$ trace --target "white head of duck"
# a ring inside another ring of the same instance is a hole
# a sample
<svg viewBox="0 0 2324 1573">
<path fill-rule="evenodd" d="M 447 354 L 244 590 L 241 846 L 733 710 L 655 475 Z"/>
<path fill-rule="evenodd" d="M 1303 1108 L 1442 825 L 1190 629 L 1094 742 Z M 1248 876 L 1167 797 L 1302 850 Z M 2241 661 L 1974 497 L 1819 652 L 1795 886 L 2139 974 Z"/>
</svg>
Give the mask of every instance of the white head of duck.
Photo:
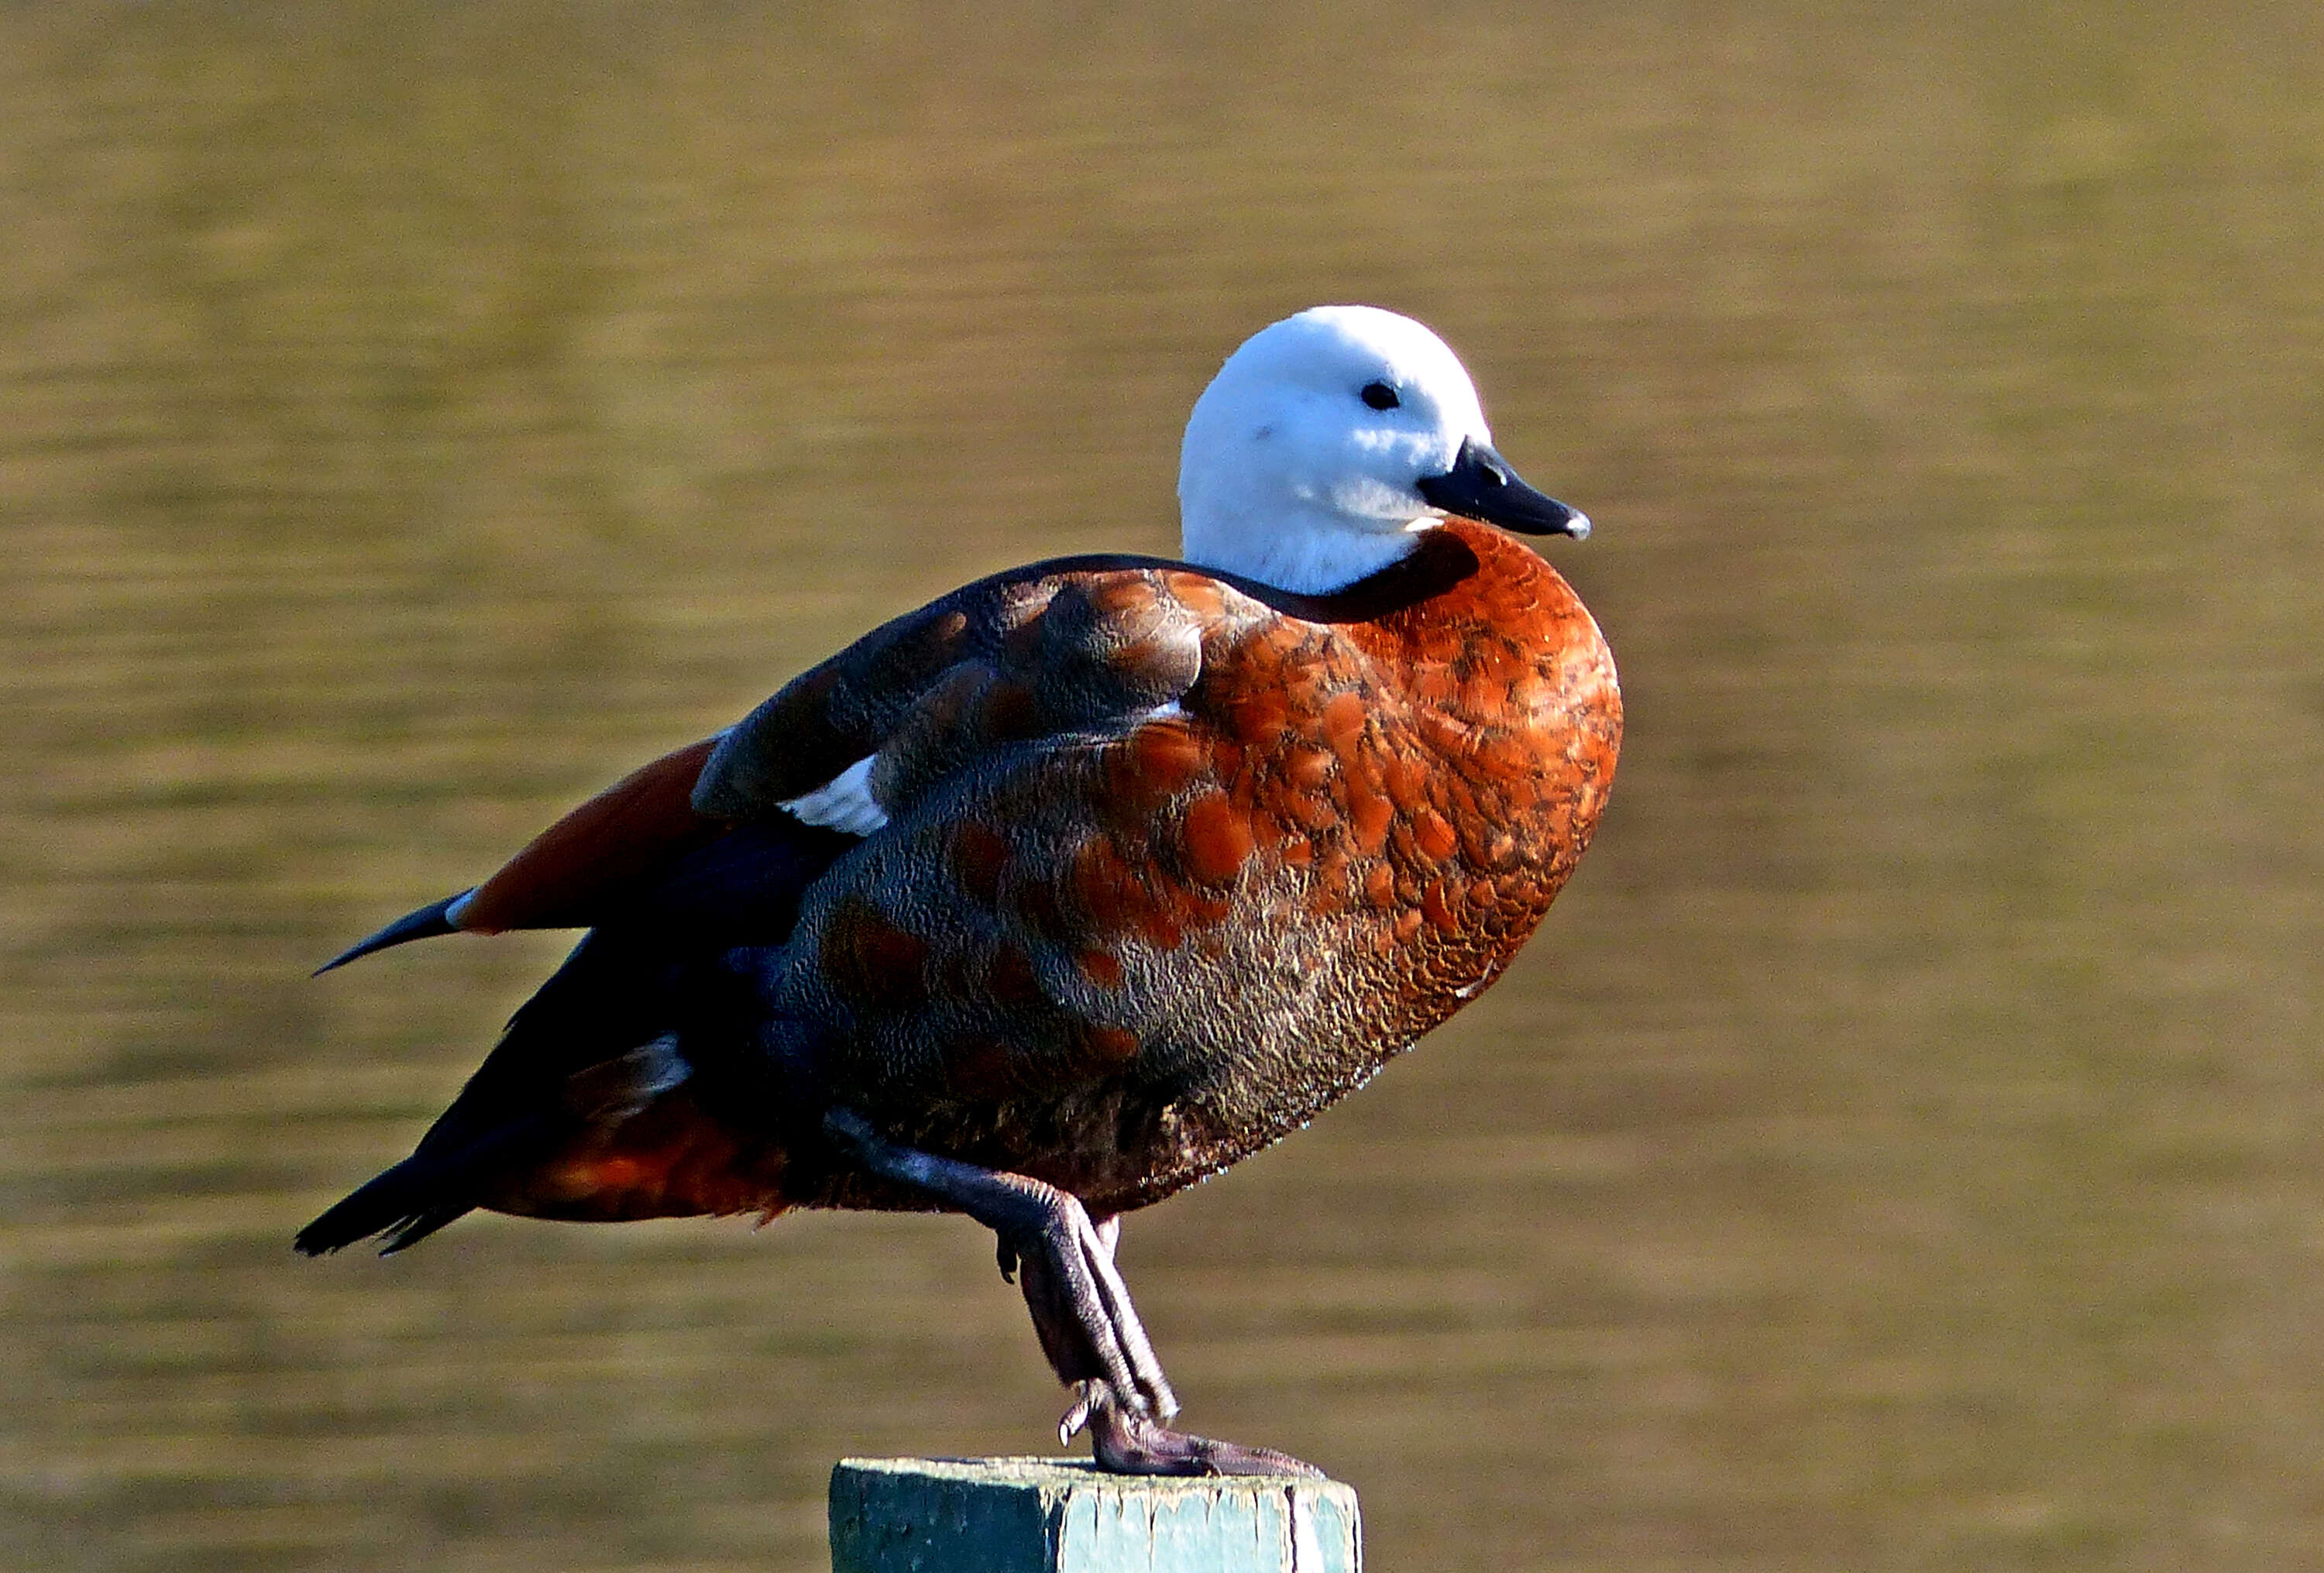
<svg viewBox="0 0 2324 1573">
<path fill-rule="evenodd" d="M 1453 513 L 1528 533 L 1586 537 L 1589 518 L 1525 484 L 1495 450 L 1474 384 L 1455 354 L 1434 332 L 1411 318 L 1370 306 L 1312 308 L 1262 329 L 1236 350 L 1196 402 L 1185 431 L 1180 480 L 1184 557 L 1194 565 L 1231 572 L 1295 593 L 1323 594 L 1390 566 L 1414 549 L 1418 535 Z"/>
</svg>

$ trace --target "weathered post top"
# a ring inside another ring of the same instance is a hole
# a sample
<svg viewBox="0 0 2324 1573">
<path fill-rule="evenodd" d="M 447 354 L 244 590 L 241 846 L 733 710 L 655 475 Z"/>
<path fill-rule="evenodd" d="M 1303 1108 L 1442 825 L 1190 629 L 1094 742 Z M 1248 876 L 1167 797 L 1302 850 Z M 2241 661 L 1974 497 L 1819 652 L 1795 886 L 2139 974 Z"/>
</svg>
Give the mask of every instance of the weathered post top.
<svg viewBox="0 0 2324 1573">
<path fill-rule="evenodd" d="M 1108 1474 L 1084 1460 L 1004 1458 L 975 1459 L 844 1459 L 835 1467 L 830 1488 L 830 1533 L 835 1573 L 1360 1573 L 1360 1529 L 1356 1493 L 1342 1483 L 1296 1476 L 1165 1478 Z"/>
</svg>

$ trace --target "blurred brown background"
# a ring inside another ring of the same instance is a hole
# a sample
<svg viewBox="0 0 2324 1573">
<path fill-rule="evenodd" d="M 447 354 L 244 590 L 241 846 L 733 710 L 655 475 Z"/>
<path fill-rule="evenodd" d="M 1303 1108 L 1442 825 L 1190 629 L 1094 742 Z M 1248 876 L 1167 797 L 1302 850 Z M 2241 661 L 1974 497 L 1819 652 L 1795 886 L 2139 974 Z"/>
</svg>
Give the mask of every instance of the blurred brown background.
<svg viewBox="0 0 2324 1573">
<path fill-rule="evenodd" d="M 824 1477 L 840 1453 L 1041 1451 L 1059 1401 L 982 1232 L 956 1220 L 841 1218 L 598 1228 L 471 1220 L 404 1259 L 293 1260 L 290 1232 L 410 1144 L 558 952 L 551 937 L 421 947 L 315 982 L 306 970 L 388 916 L 472 880 L 577 796 L 722 723 L 853 633 L 972 575 L 1067 548 L 1169 549 L 1178 426 L 1206 376 L 1248 331 L 1316 300 L 1376 301 L 1428 319 L 1466 355 L 1512 460 L 1601 527 L 1552 554 L 1592 602 L 1623 662 L 1632 738 L 1599 848 L 1509 981 L 1310 1133 L 1131 1224 L 1125 1258 L 1196 1428 L 1292 1449 L 1360 1486 L 1379 1568 L 2280 1568 L 2324 1562 L 2324 1068 L 2319 1065 L 2324 568 L 2324 14 L 2313 5 L 1711 6 L 933 7 L 882 22 L 846 5 L 22 6 L 0 11 L 0 1087 L 5 1564 L 81 1569 L 805 1570 L 821 1566 Z"/>
</svg>

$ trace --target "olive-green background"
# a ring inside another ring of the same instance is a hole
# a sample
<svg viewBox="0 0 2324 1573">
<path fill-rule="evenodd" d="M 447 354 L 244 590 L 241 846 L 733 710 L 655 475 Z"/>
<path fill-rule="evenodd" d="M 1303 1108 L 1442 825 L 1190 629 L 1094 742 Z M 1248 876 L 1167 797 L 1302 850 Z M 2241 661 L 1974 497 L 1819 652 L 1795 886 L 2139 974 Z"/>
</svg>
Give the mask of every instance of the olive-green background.
<svg viewBox="0 0 2324 1573">
<path fill-rule="evenodd" d="M 438 943 L 310 982 L 306 969 L 391 915 L 473 880 L 572 799 L 723 722 L 849 636 L 972 575 L 1068 548 L 1169 549 L 1179 422 L 1239 338 L 1300 305 L 1360 299 L 1422 316 L 1465 354 L 1512 461 L 1600 523 L 1587 545 L 1554 544 L 1622 660 L 1632 732 L 1600 845 L 1508 981 L 1310 1133 L 1130 1225 L 1124 1260 L 1196 1427 L 1298 1451 L 1360 1487 L 1380 1569 L 2273 1569 L 2324 1564 L 2324 1068 L 2319 1052 L 2324 750 L 2324 15 L 2312 4 L 1639 6 L 21 5 L 0 11 L 0 1239 L 1 1562 L 70 1569 L 808 1570 L 820 1562 L 824 1476 L 841 1453 L 1040 1451 L 1060 1402 L 982 1233 L 959 1220 L 840 1218 L 589 1228 L 471 1220 L 403 1259 L 293 1260 L 289 1233 L 410 1144 L 558 950 L 553 938 Z"/>
</svg>

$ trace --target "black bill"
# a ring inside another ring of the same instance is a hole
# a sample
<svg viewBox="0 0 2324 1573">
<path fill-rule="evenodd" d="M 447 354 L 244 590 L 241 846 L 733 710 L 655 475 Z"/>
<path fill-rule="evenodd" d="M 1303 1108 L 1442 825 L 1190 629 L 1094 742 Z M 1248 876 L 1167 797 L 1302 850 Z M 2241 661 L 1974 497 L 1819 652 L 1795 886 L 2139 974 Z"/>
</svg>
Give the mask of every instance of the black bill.
<svg viewBox="0 0 2324 1573">
<path fill-rule="evenodd" d="M 1588 538 L 1592 525 L 1585 514 L 1536 490 L 1524 482 L 1490 446 L 1466 438 L 1450 472 L 1418 481 L 1418 489 L 1427 502 L 1450 513 L 1483 521 L 1523 533 L 1563 535 L 1578 539 Z"/>
</svg>

